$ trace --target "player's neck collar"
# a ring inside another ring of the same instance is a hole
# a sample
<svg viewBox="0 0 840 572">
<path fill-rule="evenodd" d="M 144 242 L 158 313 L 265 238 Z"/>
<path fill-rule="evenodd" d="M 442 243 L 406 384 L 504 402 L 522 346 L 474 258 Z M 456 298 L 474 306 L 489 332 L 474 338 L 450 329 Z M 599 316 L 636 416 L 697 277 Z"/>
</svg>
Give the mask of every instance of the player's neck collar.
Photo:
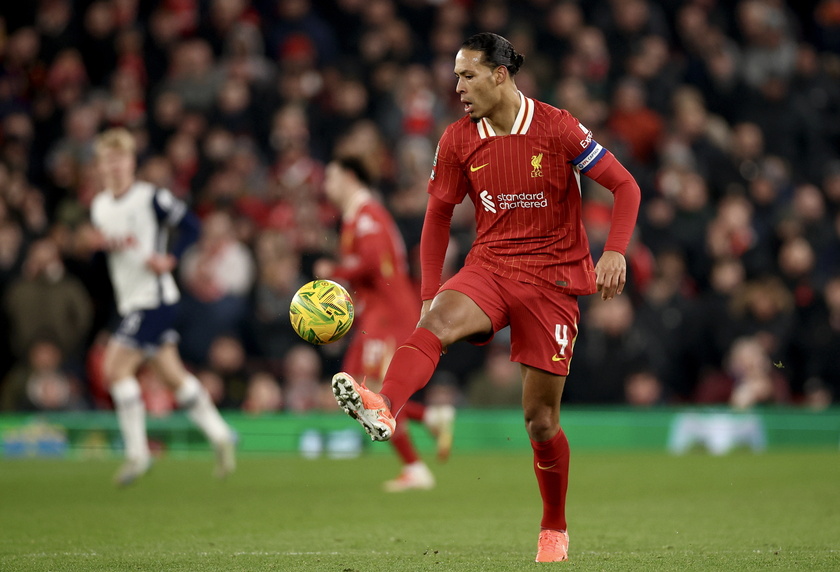
<svg viewBox="0 0 840 572">
<path fill-rule="evenodd" d="M 346 219 L 352 220 L 361 207 L 372 197 L 370 190 L 360 188 L 352 194 L 352 195 L 349 199 L 345 212 L 344 217 Z"/>
<path fill-rule="evenodd" d="M 109 190 L 114 199 L 117 200 L 127 196 L 134 186 L 136 181 L 132 181 L 128 186 L 123 189 L 118 191 L 111 187 Z"/>
<path fill-rule="evenodd" d="M 510 135 L 521 135 L 527 133 L 531 125 L 533 118 L 535 105 L 533 100 L 524 96 L 519 90 L 518 92 L 520 99 L 520 106 L 512 127 Z M 476 123 L 480 139 L 497 136 L 495 131 L 487 118 L 483 118 Z"/>
</svg>

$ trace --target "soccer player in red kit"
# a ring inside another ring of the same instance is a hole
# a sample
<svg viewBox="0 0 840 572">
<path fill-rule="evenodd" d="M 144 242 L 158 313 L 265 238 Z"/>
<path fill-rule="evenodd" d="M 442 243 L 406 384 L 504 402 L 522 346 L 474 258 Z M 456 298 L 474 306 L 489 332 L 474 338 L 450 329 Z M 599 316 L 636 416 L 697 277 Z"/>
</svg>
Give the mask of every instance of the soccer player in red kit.
<svg viewBox="0 0 840 572">
<path fill-rule="evenodd" d="M 323 258 L 315 262 L 314 271 L 317 277 L 334 279 L 349 285 L 356 310 L 354 333 L 341 367 L 378 388 L 398 344 L 414 330 L 420 317 L 417 296 L 409 274 L 405 244 L 391 215 L 370 190 L 370 177 L 364 164 L 357 157 L 339 157 L 328 163 L 325 174 L 325 191 L 330 201 L 340 209 L 342 216 L 338 262 Z M 435 486 L 434 476 L 415 450 L 406 423 L 401 423 L 390 440 L 402 463 L 402 469 L 398 477 L 383 483 L 387 492 L 400 492 L 412 489 L 429 489 Z M 452 405 L 425 406 L 422 402 L 412 400 L 406 403 L 402 414 L 408 419 L 422 422 L 438 440 L 438 456 L 442 461 L 449 455 L 455 411 Z"/>
<path fill-rule="evenodd" d="M 569 444 L 559 422 L 561 396 L 572 357 L 579 319 L 578 296 L 599 292 L 605 302 L 622 292 L 626 279 L 625 253 L 636 220 L 640 199 L 639 185 L 614 156 L 594 140 L 591 131 L 566 111 L 524 96 L 513 81 L 524 60 L 507 40 L 493 33 L 479 33 L 465 41 L 455 58 L 456 89 L 464 106 L 465 116 L 448 127 L 441 137 L 428 187 L 429 199 L 421 241 L 422 299 L 421 318 L 416 329 L 397 350 L 386 373 L 380 394 L 371 392 L 343 372 L 333 376 L 333 391 L 339 403 L 376 440 L 387 440 L 394 431 L 396 415 L 409 397 L 428 382 L 444 350 L 455 341 L 487 342 L 498 329 L 510 325 L 511 360 L 519 363 L 523 384 L 524 417 L 534 454 L 533 466 L 544 506 L 536 558 L 538 562 L 567 560 L 569 539 L 564 511 L 569 469 Z M 594 266 L 581 217 L 581 174 L 591 178 L 614 193 L 614 203 L 608 240 L 598 263 Z M 477 235 L 462 269 L 443 285 L 439 285 L 453 207 L 468 196 L 474 205 Z"/>
</svg>

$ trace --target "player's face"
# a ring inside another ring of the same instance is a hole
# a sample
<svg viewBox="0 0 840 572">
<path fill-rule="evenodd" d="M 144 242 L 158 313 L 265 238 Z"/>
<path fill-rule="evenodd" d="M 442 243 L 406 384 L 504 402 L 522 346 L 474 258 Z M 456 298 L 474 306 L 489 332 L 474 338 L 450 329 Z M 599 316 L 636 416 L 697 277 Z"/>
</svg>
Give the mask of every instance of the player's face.
<svg viewBox="0 0 840 572">
<path fill-rule="evenodd" d="M 116 192 L 121 192 L 126 190 L 133 182 L 136 163 L 133 153 L 117 149 L 105 149 L 99 153 L 97 164 L 103 187 Z"/>
<path fill-rule="evenodd" d="M 345 184 L 344 175 L 341 166 L 334 162 L 328 164 L 325 170 L 324 188 L 328 199 L 335 204 L 339 199 L 342 188 Z"/>
<path fill-rule="evenodd" d="M 495 70 L 484 63 L 483 52 L 463 49 L 456 54 L 454 73 L 458 79 L 456 89 L 464 106 L 464 110 L 474 122 L 490 115 L 492 111 L 501 100 L 501 95 Z"/>
</svg>

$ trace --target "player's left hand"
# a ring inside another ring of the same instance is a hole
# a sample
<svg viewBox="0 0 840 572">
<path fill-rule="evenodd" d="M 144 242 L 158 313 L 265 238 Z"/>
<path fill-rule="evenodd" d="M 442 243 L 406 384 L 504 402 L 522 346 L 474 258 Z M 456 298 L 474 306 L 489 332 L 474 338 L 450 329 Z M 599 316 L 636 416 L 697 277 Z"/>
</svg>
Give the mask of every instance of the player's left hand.
<svg viewBox="0 0 840 572">
<path fill-rule="evenodd" d="M 158 275 L 164 274 L 173 270 L 178 262 L 172 254 L 159 254 L 155 253 L 146 260 L 146 266 L 153 272 Z"/>
<path fill-rule="evenodd" d="M 614 251 L 605 251 L 595 266 L 597 290 L 601 293 L 602 300 L 610 300 L 616 295 L 620 295 L 624 288 L 626 281 L 626 261 L 623 255 Z"/>
</svg>

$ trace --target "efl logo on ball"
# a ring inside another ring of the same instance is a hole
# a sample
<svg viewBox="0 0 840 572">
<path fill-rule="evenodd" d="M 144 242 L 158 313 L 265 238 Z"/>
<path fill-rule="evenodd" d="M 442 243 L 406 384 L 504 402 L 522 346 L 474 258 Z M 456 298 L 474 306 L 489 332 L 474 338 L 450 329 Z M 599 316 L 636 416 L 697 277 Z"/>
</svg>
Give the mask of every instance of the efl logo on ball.
<svg viewBox="0 0 840 572">
<path fill-rule="evenodd" d="M 354 317 L 354 309 L 352 300 L 348 292 L 338 283 L 328 280 L 315 280 L 302 286 L 296 293 L 290 305 L 290 320 L 295 331 L 304 340 L 315 345 L 320 345 L 332 343 L 342 338 L 351 328 Z"/>
</svg>

